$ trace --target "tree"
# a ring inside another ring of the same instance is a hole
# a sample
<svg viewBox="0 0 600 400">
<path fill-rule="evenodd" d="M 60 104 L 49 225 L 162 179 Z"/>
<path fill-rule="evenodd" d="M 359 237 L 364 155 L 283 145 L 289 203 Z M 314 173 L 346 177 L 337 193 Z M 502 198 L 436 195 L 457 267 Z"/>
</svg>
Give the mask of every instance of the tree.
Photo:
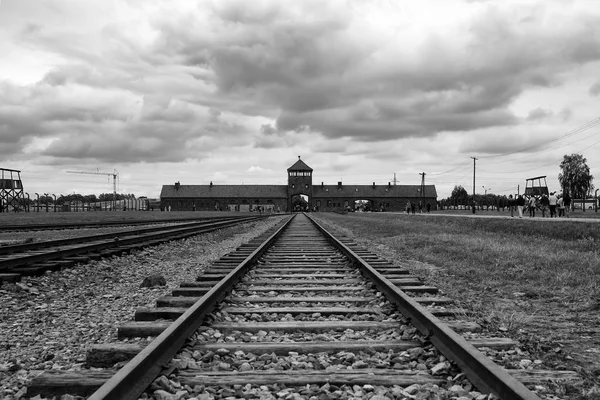
<svg viewBox="0 0 600 400">
<path fill-rule="evenodd" d="M 578 154 L 573 154 L 569 155 L 565 155 L 560 165 L 561 172 L 558 176 L 558 179 L 563 189 L 563 192 L 568 192 L 571 197 L 585 199 L 594 187 L 592 183 L 593 177 L 590 173 L 590 167 L 586 164 L 587 160 L 582 155 Z"/>
<path fill-rule="evenodd" d="M 460 185 L 456 186 L 456 184 L 454 188 L 452 191 L 450 198 L 453 202 L 457 202 L 459 203 L 466 204 L 466 202 L 469 196 L 468 193 L 465 188 L 464 188 Z"/>
</svg>

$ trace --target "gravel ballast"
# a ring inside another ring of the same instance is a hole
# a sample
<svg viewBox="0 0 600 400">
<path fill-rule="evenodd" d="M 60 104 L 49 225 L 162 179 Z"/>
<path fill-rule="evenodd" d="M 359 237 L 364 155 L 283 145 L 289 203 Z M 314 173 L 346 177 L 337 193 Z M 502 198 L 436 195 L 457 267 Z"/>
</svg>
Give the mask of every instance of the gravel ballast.
<svg viewBox="0 0 600 400">
<path fill-rule="evenodd" d="M 84 367 L 86 350 L 89 345 L 116 341 L 116 327 L 120 324 L 131 320 L 136 309 L 145 306 L 154 306 L 156 299 L 167 294 L 184 280 L 193 280 L 211 263 L 277 224 L 281 218 L 275 217 L 268 219 L 142 250 L 123 257 L 113 257 L 78 265 L 58 272 L 49 272 L 40 277 L 24 277 L 21 283 L 0 285 L 0 301 L 2 305 L 0 316 L 0 399 L 26 399 L 25 387 L 29 379 L 40 370 L 78 370 Z M 156 274 L 164 276 L 168 285 L 149 288 L 139 288 L 144 278 Z"/>
</svg>

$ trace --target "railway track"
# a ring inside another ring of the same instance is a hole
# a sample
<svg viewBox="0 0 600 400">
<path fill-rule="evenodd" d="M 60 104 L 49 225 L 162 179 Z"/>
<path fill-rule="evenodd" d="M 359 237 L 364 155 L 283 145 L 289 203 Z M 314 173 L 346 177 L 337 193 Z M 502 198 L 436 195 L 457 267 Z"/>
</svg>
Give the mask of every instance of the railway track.
<svg viewBox="0 0 600 400">
<path fill-rule="evenodd" d="M 125 231 L 63 239 L 0 246 L 0 285 L 3 281 L 12 282 L 19 281 L 21 276 L 38 276 L 49 270 L 58 270 L 79 263 L 125 253 L 151 245 L 156 245 L 171 240 L 179 239 L 242 223 L 249 222 L 261 217 L 248 217 L 226 218 L 186 223 L 177 225 L 158 225 Z"/>
<path fill-rule="evenodd" d="M 50 224 L 33 224 L 29 223 L 25 224 L 5 224 L 0 227 L 0 232 L 26 232 L 33 231 L 56 230 L 68 230 L 88 228 L 101 229 L 101 228 L 134 226 L 173 223 L 182 223 L 197 221 L 207 221 L 214 220 L 235 219 L 239 217 L 221 217 L 185 218 L 170 218 L 151 220 L 135 220 L 113 221 L 104 221 L 68 223 L 58 224 L 54 223 Z"/>
<path fill-rule="evenodd" d="M 128 342 L 90 346 L 87 365 L 102 369 L 67 372 L 47 371 L 34 378 L 27 394 L 49 396 L 65 393 L 87 396 L 91 399 L 137 399 L 143 393 L 156 399 L 203 398 L 368 398 L 379 400 L 387 398 L 465 398 L 492 399 L 485 394 L 492 393 L 503 399 L 540 399 L 524 385 L 533 385 L 547 379 L 571 379 L 576 376 L 572 372 L 504 370 L 481 353 L 476 348 L 504 349 L 516 345 L 511 340 L 477 335 L 478 325 L 460 319 L 466 312 L 452 307 L 452 301 L 439 294 L 436 288 L 423 285 L 418 278 L 348 241 L 334 238 L 303 214 L 288 219 L 271 231 L 217 261 L 194 282 L 185 282 L 169 296 L 158 299 L 157 307 L 138 309 L 134 320 L 118 327 L 118 336 Z M 139 338 L 156 337 L 149 344 Z"/>
</svg>

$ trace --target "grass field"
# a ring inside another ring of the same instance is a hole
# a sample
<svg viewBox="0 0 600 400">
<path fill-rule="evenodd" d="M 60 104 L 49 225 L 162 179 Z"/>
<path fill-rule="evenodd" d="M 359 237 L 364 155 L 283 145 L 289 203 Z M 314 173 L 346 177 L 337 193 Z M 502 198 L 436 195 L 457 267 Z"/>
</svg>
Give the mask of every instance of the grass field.
<svg viewBox="0 0 600 400">
<path fill-rule="evenodd" d="M 430 283 L 439 287 L 462 306 L 472 311 L 474 319 L 495 335 L 509 336 L 521 341 L 546 368 L 579 370 L 585 381 L 577 385 L 566 385 L 558 389 L 562 397 L 568 399 L 600 398 L 598 379 L 600 370 L 600 223 L 591 223 L 522 218 L 474 218 L 434 215 L 414 215 L 383 213 L 352 213 L 344 214 L 315 214 L 319 220 L 368 247 L 372 251 L 396 263 L 407 267 Z"/>
</svg>

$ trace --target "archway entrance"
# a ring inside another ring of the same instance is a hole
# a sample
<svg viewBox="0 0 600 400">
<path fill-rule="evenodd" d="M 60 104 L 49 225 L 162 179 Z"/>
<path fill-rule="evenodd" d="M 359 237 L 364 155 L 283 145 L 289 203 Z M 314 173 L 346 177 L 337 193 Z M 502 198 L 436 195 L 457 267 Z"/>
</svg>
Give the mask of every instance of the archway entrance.
<svg viewBox="0 0 600 400">
<path fill-rule="evenodd" d="M 310 203 L 310 199 L 308 195 L 302 194 L 296 194 L 291 197 L 291 211 L 294 212 L 305 212 L 310 211 L 311 206 Z"/>
<path fill-rule="evenodd" d="M 357 212 L 368 212 L 373 211 L 373 201 L 371 200 L 366 199 L 363 199 L 359 200 L 355 200 L 354 203 L 354 210 Z"/>
</svg>

